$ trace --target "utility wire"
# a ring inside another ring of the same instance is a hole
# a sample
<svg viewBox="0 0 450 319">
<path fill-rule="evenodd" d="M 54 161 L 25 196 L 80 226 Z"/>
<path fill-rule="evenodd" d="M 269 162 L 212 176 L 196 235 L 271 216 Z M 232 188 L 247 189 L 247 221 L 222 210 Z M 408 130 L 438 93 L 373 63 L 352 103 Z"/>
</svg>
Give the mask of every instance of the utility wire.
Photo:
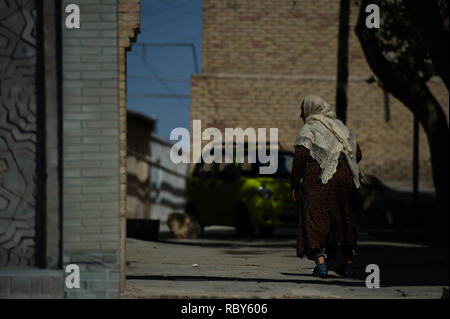
<svg viewBox="0 0 450 319">
<path fill-rule="evenodd" d="M 189 99 L 190 95 L 169 94 L 135 94 L 131 93 L 133 94 L 127 94 L 128 97 L 137 98 L 168 98 L 185 99 Z"/>
<path fill-rule="evenodd" d="M 171 82 L 190 83 L 190 81 L 188 80 L 183 79 L 179 78 L 169 78 L 157 77 L 153 77 L 144 75 L 140 75 L 130 74 L 132 75 L 128 75 L 128 77 L 133 78 L 137 78 L 150 80 L 154 80 Z"/>
<path fill-rule="evenodd" d="M 142 54 L 140 57 L 144 65 L 154 76 L 159 78 L 159 76 L 155 70 L 147 63 L 146 58 L 146 50 L 144 45 L 142 48 Z M 179 104 L 185 108 L 188 107 L 188 106 L 184 104 L 184 103 L 180 97 L 177 97 L 177 95 L 171 88 L 164 80 L 159 80 L 159 81 L 166 89 L 170 94 L 171 95 L 177 98 Z"/>
<path fill-rule="evenodd" d="M 159 25 L 157 26 L 152 27 L 154 26 L 149 27 L 152 31 L 153 32 L 158 29 L 162 28 L 165 30 L 162 32 L 166 32 L 178 37 L 186 37 L 186 34 L 175 31 L 170 28 L 175 28 L 176 30 L 180 30 L 180 26 L 174 25 Z M 196 29 L 198 30 L 197 34 L 201 35 L 201 27 L 200 25 L 192 24 L 188 24 L 190 25 L 183 24 L 183 30 Z"/>
<path fill-rule="evenodd" d="M 146 26 L 150 27 L 153 31 L 157 29 L 162 28 L 174 27 L 174 23 L 178 23 L 183 19 L 183 27 L 189 27 L 194 28 L 199 26 L 199 22 L 201 22 L 201 10 L 194 10 L 190 11 L 182 11 L 168 17 L 162 17 L 160 16 L 152 17 L 147 20 L 145 14 L 143 17 L 143 22 Z M 174 31 L 170 29 L 170 32 L 176 35 L 182 35 Z M 193 21 L 197 21 L 197 23 L 186 24 L 187 21 L 191 22 Z"/>
<path fill-rule="evenodd" d="M 184 19 L 201 18 L 201 8 L 194 8 L 191 10 L 180 10 L 176 8 L 175 8 L 171 10 L 171 12 L 166 16 L 164 16 L 160 15 L 151 17 L 150 22 L 146 22 L 149 24 L 153 24 L 166 23 L 175 21 L 179 21 L 179 19 L 175 19 L 181 17 L 179 16 L 184 16 Z M 144 18 L 149 16 L 144 14 Z"/>
<path fill-rule="evenodd" d="M 143 14 L 147 16 L 156 16 L 164 13 L 169 11 L 173 11 L 176 7 L 170 6 L 158 11 L 151 11 L 145 10 L 145 7 L 142 11 Z M 192 3 L 192 1 L 191 0 L 187 0 L 178 4 L 178 8 L 184 7 L 186 5 Z"/>
<path fill-rule="evenodd" d="M 153 27 L 157 27 L 163 25 L 175 22 L 180 22 L 180 20 L 184 21 L 185 22 L 190 21 L 188 22 L 195 21 L 201 21 L 201 16 L 202 12 L 198 9 L 193 9 L 195 10 L 185 11 L 174 11 L 171 15 L 165 16 L 160 16 L 152 17 L 148 19 L 150 21 L 145 21 L 146 25 L 152 25 Z M 144 18 L 146 17 L 144 14 Z"/>
<path fill-rule="evenodd" d="M 199 68 L 197 58 L 196 47 L 194 43 L 173 42 L 171 43 L 137 43 L 133 46 L 139 46 L 143 47 L 144 53 L 145 55 L 145 47 L 187 47 L 191 48 L 192 55 L 194 64 L 195 72 L 197 75 L 199 72 Z M 145 63 L 144 59 L 143 60 Z"/>
</svg>

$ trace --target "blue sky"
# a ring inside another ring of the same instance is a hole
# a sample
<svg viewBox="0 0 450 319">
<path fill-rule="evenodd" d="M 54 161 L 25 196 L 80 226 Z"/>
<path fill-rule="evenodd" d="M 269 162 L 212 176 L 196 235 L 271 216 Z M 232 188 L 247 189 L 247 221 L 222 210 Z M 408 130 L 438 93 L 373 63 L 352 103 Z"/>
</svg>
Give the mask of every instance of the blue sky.
<svg viewBox="0 0 450 319">
<path fill-rule="evenodd" d="M 201 71 L 202 11 L 202 0 L 141 0 L 141 31 L 136 42 L 127 56 L 127 72 L 128 76 L 127 91 L 127 103 L 128 109 L 140 112 L 157 119 L 156 132 L 164 139 L 169 140 L 171 130 L 177 127 L 183 127 L 189 129 L 190 101 L 190 76 Z M 191 44 L 195 47 L 198 70 L 196 70 Z"/>
</svg>

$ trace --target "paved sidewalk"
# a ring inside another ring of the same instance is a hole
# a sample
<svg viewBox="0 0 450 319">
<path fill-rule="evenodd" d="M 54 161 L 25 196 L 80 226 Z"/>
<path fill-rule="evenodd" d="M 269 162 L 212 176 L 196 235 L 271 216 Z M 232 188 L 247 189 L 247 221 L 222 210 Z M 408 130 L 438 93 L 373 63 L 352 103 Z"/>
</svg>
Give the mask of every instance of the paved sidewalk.
<svg viewBox="0 0 450 319">
<path fill-rule="evenodd" d="M 163 226 L 159 242 L 149 242 L 132 239 L 127 239 L 127 286 L 122 298 L 313 298 L 440 298 L 444 287 L 448 287 L 448 247 L 432 247 L 425 244 L 376 241 L 367 236 L 360 241 L 360 257 L 357 264 L 360 279 L 345 279 L 330 271 L 330 277 L 326 279 L 315 278 L 311 274 L 314 263 L 305 259 L 300 259 L 295 256 L 296 234 L 295 230 L 281 230 L 272 239 L 256 238 L 236 238 L 233 229 L 224 227 L 207 227 L 206 238 L 186 240 L 169 239 L 167 230 Z M 367 289 L 365 283 L 365 265 L 374 263 L 380 266 L 381 289 Z"/>
</svg>

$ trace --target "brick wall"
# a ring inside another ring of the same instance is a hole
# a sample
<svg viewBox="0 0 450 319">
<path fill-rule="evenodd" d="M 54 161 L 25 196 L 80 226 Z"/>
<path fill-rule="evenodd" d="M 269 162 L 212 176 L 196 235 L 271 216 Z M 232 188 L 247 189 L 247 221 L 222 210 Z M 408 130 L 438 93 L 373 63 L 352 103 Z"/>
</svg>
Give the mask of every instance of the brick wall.
<svg viewBox="0 0 450 319">
<path fill-rule="evenodd" d="M 125 286 L 126 258 L 126 239 L 127 185 L 127 175 L 126 171 L 127 167 L 127 122 L 126 99 L 126 52 L 131 49 L 131 43 L 136 40 L 137 35 L 140 31 L 140 0 L 118 0 L 118 21 L 119 35 L 118 39 L 119 49 L 119 119 L 120 139 L 119 143 L 120 151 L 120 237 L 120 268 L 121 272 L 120 283 L 120 290 L 124 291 Z"/>
<path fill-rule="evenodd" d="M 80 265 L 81 277 L 81 289 L 65 289 L 66 296 L 70 298 L 114 298 L 119 296 L 119 181 L 119 98 L 118 87 L 119 81 L 117 0 L 84 0 L 75 1 L 63 0 L 63 9 L 70 3 L 79 4 L 81 13 L 81 29 L 68 29 L 63 26 L 62 42 L 63 50 L 63 187 L 63 265 L 74 263 Z"/>
<path fill-rule="evenodd" d="M 291 0 L 276 1 L 264 0 L 235 1 L 203 0 L 203 74 L 192 77 L 191 94 L 191 120 L 201 119 L 203 128 L 212 126 L 220 128 L 229 127 L 278 127 L 280 141 L 283 147 L 292 149 L 301 122 L 298 118 L 300 100 L 308 94 L 319 94 L 334 105 L 336 84 L 337 62 L 337 46 L 339 1 L 299 1 L 293 10 Z M 365 81 L 372 74 L 353 30 L 357 17 L 357 8 L 352 4 L 349 49 L 348 125 L 357 134 L 363 153 L 362 167 L 367 173 L 376 175 L 384 180 L 410 178 L 412 174 L 412 157 L 413 115 L 393 97 L 389 97 L 391 121 L 385 122 L 384 92 L 375 84 L 369 84 Z M 420 171 L 422 179 L 430 179 L 431 169 L 426 135 L 420 132 Z M 429 85 L 448 115 L 448 92 L 440 79 L 431 79 Z"/>
<path fill-rule="evenodd" d="M 56 270 L 30 268 L 24 269 L 11 269 L 7 268 L 0 271 L 0 299 L 59 299 L 63 298 L 63 284 L 64 280 L 62 271 Z"/>
</svg>

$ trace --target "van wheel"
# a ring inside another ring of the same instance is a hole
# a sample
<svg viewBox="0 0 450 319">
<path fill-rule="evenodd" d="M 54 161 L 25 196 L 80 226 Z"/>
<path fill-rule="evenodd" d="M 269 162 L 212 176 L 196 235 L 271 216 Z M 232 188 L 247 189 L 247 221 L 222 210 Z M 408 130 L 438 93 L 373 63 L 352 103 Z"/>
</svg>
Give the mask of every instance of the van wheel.
<svg viewBox="0 0 450 319">
<path fill-rule="evenodd" d="M 235 210 L 235 224 L 236 232 L 238 236 L 252 236 L 254 232 L 254 228 L 251 224 L 251 223 L 247 208 L 242 204 L 238 204 Z"/>
<path fill-rule="evenodd" d="M 262 227 L 258 229 L 260 230 L 259 231 L 262 236 L 267 237 L 272 237 L 275 229 L 273 228 L 275 227 Z"/>
</svg>

